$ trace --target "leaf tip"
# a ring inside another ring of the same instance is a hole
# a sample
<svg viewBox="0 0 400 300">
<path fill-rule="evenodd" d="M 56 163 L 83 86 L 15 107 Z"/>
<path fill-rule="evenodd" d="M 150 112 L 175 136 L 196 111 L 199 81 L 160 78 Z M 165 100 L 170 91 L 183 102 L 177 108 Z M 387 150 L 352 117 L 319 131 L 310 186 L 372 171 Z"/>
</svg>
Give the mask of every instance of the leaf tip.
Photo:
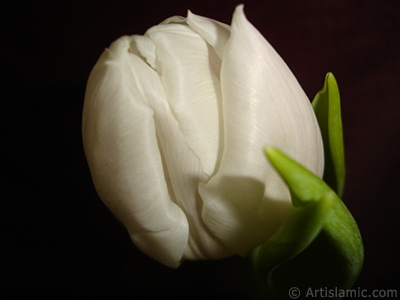
<svg viewBox="0 0 400 300">
<path fill-rule="evenodd" d="M 277 151 L 277 149 L 272 146 L 268 146 L 264 148 L 264 151 L 268 158 L 270 158 L 270 156 L 274 156 Z"/>
<path fill-rule="evenodd" d="M 325 80 L 328 84 L 330 86 L 335 85 L 333 86 L 337 86 L 337 82 L 335 77 L 333 73 L 332 72 L 328 72 L 326 75 Z"/>
</svg>

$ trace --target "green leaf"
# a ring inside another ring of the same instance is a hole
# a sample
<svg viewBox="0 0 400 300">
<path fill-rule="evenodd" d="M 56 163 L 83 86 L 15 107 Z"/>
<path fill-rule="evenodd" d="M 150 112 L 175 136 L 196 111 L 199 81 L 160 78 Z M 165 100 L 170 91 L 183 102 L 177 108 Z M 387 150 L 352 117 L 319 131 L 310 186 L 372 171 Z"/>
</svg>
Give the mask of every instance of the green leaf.
<svg viewBox="0 0 400 300">
<path fill-rule="evenodd" d="M 267 147 L 265 150 L 266 155 L 272 165 L 284 180 L 288 186 L 292 196 L 292 201 L 294 206 L 299 206 L 310 201 L 316 200 L 322 197 L 327 192 L 331 191 L 330 187 L 319 178 L 296 162 L 273 147 Z"/>
<path fill-rule="evenodd" d="M 323 227 L 323 231 L 327 238 L 335 249 L 342 260 L 342 272 L 341 276 L 338 280 L 337 285 L 342 287 L 343 289 L 347 289 L 352 286 L 359 275 L 362 268 L 364 256 L 364 250 L 361 235 L 356 222 L 347 208 L 339 198 L 332 205 L 332 212 Z"/>
<path fill-rule="evenodd" d="M 342 289 L 347 289 L 351 287 L 358 276 L 363 262 L 363 245 L 357 225 L 350 213 L 340 199 L 324 181 L 302 166 L 273 147 L 266 148 L 266 154 L 270 162 L 288 186 L 292 195 L 293 206 L 283 223 L 273 235 L 263 244 L 252 251 L 249 258 L 258 277 L 259 283 L 264 286 L 266 294 L 273 299 L 284 299 L 288 297 L 287 291 L 291 287 L 312 287 L 317 288 L 336 287 Z"/>
<path fill-rule="evenodd" d="M 344 155 L 343 136 L 341 114 L 340 96 L 338 86 L 335 78 L 332 73 L 328 73 L 325 78 L 324 85 L 321 91 L 317 93 L 312 103 L 321 131 L 324 145 L 325 161 L 325 169 L 323 178 L 331 188 L 333 188 L 340 197 L 342 196 L 345 178 L 345 166 Z"/>
<path fill-rule="evenodd" d="M 292 207 L 288 214 L 288 216 L 275 234 L 260 247 L 257 258 L 258 259 L 257 266 L 261 276 L 271 276 L 273 270 L 285 262 L 293 258 L 305 249 L 314 239 L 319 233 L 326 220 L 326 218 L 331 209 L 334 197 L 332 193 L 326 193 L 317 201 L 313 201 L 309 202 L 303 206 L 297 207 Z"/>
</svg>

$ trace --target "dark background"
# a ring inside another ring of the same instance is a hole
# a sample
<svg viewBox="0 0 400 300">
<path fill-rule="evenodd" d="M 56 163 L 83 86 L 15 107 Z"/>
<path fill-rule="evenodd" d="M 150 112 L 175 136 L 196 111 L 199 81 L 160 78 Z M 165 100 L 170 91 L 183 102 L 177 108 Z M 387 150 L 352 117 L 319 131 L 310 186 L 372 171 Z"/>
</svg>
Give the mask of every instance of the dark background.
<svg viewBox="0 0 400 300">
<path fill-rule="evenodd" d="M 15 2 L 11 7 L 2 9 L 2 70 L 7 78 L 2 80 L 2 121 L 5 127 L 1 146 L 4 150 L 1 207 L 1 221 L 2 275 L 0 296 L 22 295 L 59 296 L 67 295 L 87 298 L 114 295 L 134 299 L 157 294 L 186 297 L 196 294 L 210 298 L 222 296 L 245 298 L 248 292 L 236 258 L 219 261 L 186 262 L 178 269 L 169 269 L 150 259 L 135 248 L 124 229 L 104 206 L 94 190 L 82 148 L 80 126 L 85 87 L 89 73 L 103 50 L 115 39 L 126 34 L 143 34 L 146 29 L 173 15 L 186 15 L 186 10 L 229 23 L 235 6 L 241 1 L 116 1 L 45 1 Z M 333 72 L 338 82 L 341 94 L 347 170 L 344 200 L 358 223 L 365 244 L 365 265 L 354 288 L 369 289 L 398 289 L 399 275 L 399 149 L 400 126 L 399 117 L 399 1 L 305 1 L 244 1 L 247 17 L 271 43 L 291 68 L 311 100 L 321 87 L 327 71 Z"/>
</svg>

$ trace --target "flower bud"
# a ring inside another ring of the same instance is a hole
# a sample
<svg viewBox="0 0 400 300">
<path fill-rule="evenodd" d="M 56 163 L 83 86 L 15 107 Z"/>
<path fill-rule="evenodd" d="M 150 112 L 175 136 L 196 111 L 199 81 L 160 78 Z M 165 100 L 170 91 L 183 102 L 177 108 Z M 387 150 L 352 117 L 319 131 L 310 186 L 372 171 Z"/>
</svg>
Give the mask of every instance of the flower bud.
<svg viewBox="0 0 400 300">
<path fill-rule="evenodd" d="M 187 18 L 173 17 L 150 29 L 143 35 L 125 36 L 115 41 L 102 55 L 92 71 L 87 86 L 83 114 L 83 144 L 94 184 L 101 199 L 127 229 L 135 245 L 145 253 L 164 264 L 175 267 L 184 259 L 218 259 L 235 254 L 244 255 L 267 239 L 281 223 L 291 206 L 290 193 L 282 180 L 268 163 L 263 153 L 265 146 L 270 145 L 279 149 L 319 176 L 323 173 L 323 146 L 319 128 L 309 100 L 288 67 L 267 41 L 248 21 L 243 12 L 243 6 L 237 6 L 230 26 L 189 12 Z"/>
</svg>

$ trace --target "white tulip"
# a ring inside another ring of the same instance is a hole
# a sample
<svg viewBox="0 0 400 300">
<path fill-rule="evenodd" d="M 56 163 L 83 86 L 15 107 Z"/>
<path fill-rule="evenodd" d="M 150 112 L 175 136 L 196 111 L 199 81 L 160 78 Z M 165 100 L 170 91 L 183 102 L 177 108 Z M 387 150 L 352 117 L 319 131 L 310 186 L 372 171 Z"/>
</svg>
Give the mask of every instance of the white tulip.
<svg viewBox="0 0 400 300">
<path fill-rule="evenodd" d="M 278 148 L 320 177 L 324 171 L 323 146 L 319 128 L 308 98 L 285 63 L 266 40 L 246 19 L 242 5 L 235 9 L 231 26 L 189 12 L 187 18 L 173 17 L 150 29 L 143 35 L 125 36 L 115 41 L 102 55 L 93 70 L 88 81 L 83 113 L 83 138 L 85 153 L 98 195 L 126 228 L 137 247 L 150 256 L 166 265 L 176 267 L 185 259 L 217 259 L 236 254 L 244 255 L 264 241 L 277 229 L 291 206 L 289 191 L 262 153 L 267 144 Z"/>
</svg>

